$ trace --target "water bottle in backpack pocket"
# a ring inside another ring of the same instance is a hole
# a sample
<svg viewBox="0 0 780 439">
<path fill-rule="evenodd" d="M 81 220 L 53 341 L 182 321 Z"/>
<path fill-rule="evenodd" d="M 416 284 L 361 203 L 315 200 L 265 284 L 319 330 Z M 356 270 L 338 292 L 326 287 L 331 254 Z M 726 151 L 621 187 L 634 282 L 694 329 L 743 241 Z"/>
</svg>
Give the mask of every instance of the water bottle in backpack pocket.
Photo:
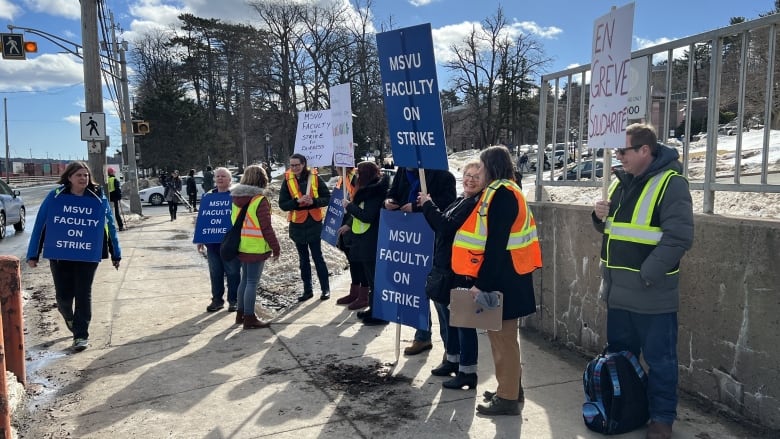
<svg viewBox="0 0 780 439">
<path fill-rule="evenodd" d="M 582 411 L 585 424 L 591 430 L 608 435 L 625 433 L 645 425 L 649 419 L 647 396 L 647 376 L 635 355 L 628 351 L 608 353 L 606 347 L 603 353 L 588 363 L 583 375 L 585 398 Z"/>
</svg>

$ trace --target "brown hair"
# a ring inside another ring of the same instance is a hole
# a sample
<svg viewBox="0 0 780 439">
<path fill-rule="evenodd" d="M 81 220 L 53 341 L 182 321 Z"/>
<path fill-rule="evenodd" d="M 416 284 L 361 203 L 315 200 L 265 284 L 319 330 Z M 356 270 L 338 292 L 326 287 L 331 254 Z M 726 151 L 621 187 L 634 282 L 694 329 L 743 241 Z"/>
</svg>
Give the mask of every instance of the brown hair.
<svg viewBox="0 0 780 439">
<path fill-rule="evenodd" d="M 261 188 L 265 188 L 268 182 L 268 179 L 266 174 L 262 167 L 258 165 L 250 165 L 244 169 L 244 172 L 240 181 L 241 184 L 256 186 Z"/>
<path fill-rule="evenodd" d="M 86 169 L 89 174 L 89 182 L 87 186 L 87 189 L 93 192 L 96 192 L 97 185 L 94 181 L 92 177 L 93 175 L 88 166 L 85 162 L 81 161 L 74 161 L 67 165 L 57 182 L 57 184 L 65 185 L 69 189 L 71 185 L 69 178 L 78 171 L 82 169 Z"/>
<path fill-rule="evenodd" d="M 357 188 L 362 188 L 367 186 L 374 181 L 379 177 L 379 168 L 374 161 L 362 161 L 357 166 Z"/>
<path fill-rule="evenodd" d="M 510 153 L 505 146 L 499 145 L 489 147 L 482 151 L 480 155 L 480 160 L 485 170 L 486 181 L 482 182 L 485 186 L 489 185 L 492 181 L 503 179 L 514 180 L 514 168 Z"/>
<path fill-rule="evenodd" d="M 626 134 L 630 139 L 631 146 L 637 147 L 643 145 L 648 145 L 652 154 L 655 155 L 657 148 L 657 136 L 655 128 L 651 124 L 637 123 L 629 125 L 626 129 Z"/>
</svg>

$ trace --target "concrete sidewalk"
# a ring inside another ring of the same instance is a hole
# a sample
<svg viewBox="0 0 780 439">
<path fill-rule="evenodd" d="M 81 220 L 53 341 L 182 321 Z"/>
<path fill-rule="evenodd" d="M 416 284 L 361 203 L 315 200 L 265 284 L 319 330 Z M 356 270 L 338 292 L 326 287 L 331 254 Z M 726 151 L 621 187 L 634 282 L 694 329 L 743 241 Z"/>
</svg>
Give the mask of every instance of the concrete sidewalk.
<svg viewBox="0 0 780 439">
<path fill-rule="evenodd" d="M 91 348 L 79 354 L 70 353 L 70 337 L 62 329 L 61 318 L 54 310 L 49 315 L 61 327 L 47 340 L 28 346 L 29 351 L 48 351 L 48 360 L 30 375 L 31 383 L 50 377 L 70 378 L 70 382 L 55 394 L 44 392 L 30 404 L 39 408 L 23 437 L 141 438 L 332 438 L 373 437 L 438 438 L 601 438 L 585 428 L 581 418 L 583 358 L 549 344 L 536 334 L 523 334 L 521 342 L 526 400 L 520 417 L 484 417 L 474 412 L 484 390 L 496 390 L 488 338 L 480 333 L 479 385 L 477 391 L 454 391 L 441 388 L 442 379 L 429 374 L 443 356 L 438 328 L 434 328 L 434 350 L 414 357 L 402 357 L 394 369 L 396 326 L 362 327 L 351 312 L 335 304 L 335 298 L 324 302 L 314 299 L 297 306 L 272 323 L 272 328 L 246 331 L 233 324 L 234 316 L 224 310 L 214 313 L 204 312 L 210 296 L 206 260 L 196 254 L 191 241 L 193 216 L 184 216 L 172 223 L 165 215 L 132 222 L 128 230 L 120 234 L 124 260 L 118 273 L 107 262 L 100 265 L 94 286 Z M 745 430 L 682 404 L 675 428 L 674 438 L 709 438 L 756 437 Z M 393 369 L 390 377 L 349 380 L 350 374 Z M 347 274 L 332 278 L 334 297 L 349 288 Z M 401 346 L 408 345 L 414 330 L 403 326 Z M 644 429 L 621 437 L 644 438 Z"/>
</svg>

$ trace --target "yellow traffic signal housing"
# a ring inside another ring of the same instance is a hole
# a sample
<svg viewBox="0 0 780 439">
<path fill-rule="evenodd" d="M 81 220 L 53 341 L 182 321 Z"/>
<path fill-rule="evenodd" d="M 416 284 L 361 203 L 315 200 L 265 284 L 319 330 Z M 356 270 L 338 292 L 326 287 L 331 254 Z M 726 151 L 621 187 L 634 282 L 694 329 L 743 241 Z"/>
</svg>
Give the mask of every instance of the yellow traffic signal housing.
<svg viewBox="0 0 780 439">
<path fill-rule="evenodd" d="M 133 135 L 147 135 L 150 131 L 150 126 L 149 122 L 141 120 L 134 120 L 133 123 Z"/>
<path fill-rule="evenodd" d="M 37 44 L 37 42 L 31 41 L 24 41 L 24 45 L 23 43 L 25 53 L 37 53 L 38 49 Z"/>
</svg>

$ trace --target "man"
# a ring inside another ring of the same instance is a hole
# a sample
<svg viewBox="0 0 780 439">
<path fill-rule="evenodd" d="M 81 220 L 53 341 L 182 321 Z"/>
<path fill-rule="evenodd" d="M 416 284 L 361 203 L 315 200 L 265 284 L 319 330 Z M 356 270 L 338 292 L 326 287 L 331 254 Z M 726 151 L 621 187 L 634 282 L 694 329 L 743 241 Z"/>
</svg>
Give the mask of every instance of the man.
<svg viewBox="0 0 780 439">
<path fill-rule="evenodd" d="M 395 176 L 384 203 L 384 208 L 391 210 L 399 209 L 405 212 L 422 212 L 422 207 L 417 205 L 417 198 L 421 190 L 421 186 L 418 169 L 407 169 L 400 166 Z M 433 203 L 441 208 L 449 206 L 456 199 L 456 183 L 453 174 L 445 170 L 425 170 L 425 178 L 427 191 L 431 196 Z M 404 355 L 416 355 L 422 352 L 432 349 L 430 323 L 428 330 L 416 330 L 413 343 L 404 349 Z M 362 316 L 359 312 L 358 317 Z"/>
<path fill-rule="evenodd" d="M 116 178 L 114 168 L 107 168 L 108 177 L 107 182 L 109 201 L 112 202 L 114 213 L 119 231 L 124 231 L 124 226 L 120 204 L 122 196 L 121 191 L 121 182 Z"/>
<path fill-rule="evenodd" d="M 203 173 L 203 177 L 201 185 L 205 194 L 210 191 L 214 188 L 214 173 L 211 166 L 207 166 L 205 171 Z M 270 179 L 270 174 L 269 177 Z"/>
<path fill-rule="evenodd" d="M 632 124 L 626 128 L 626 146 L 616 150 L 616 156 L 623 166 L 623 171 L 617 171 L 617 180 L 611 185 L 609 199 L 596 202 L 592 217 L 595 228 L 604 234 L 601 254 L 602 274 L 601 296 L 607 303 L 607 339 L 609 352 L 628 350 L 638 356 L 641 352 L 648 366 L 648 382 L 647 393 L 650 418 L 646 439 L 669 439 L 676 415 L 678 372 L 677 349 L 679 290 L 679 263 L 685 252 L 691 248 L 693 240 L 693 223 L 692 202 L 687 180 L 680 173 L 679 154 L 675 149 L 659 144 L 653 127 L 645 124 Z"/>
<path fill-rule="evenodd" d="M 309 169 L 306 165 L 306 157 L 298 153 L 291 155 L 289 163 L 290 167 L 285 173 L 284 177 L 285 181 L 280 190 L 279 207 L 284 211 L 288 211 L 289 231 L 289 236 L 296 246 L 298 253 L 301 276 L 304 286 L 302 295 L 297 298 L 299 302 L 305 301 L 313 297 L 312 276 L 309 255 L 310 251 L 321 288 L 320 300 L 326 300 L 330 298 L 328 271 L 321 249 L 321 235 L 323 215 L 322 208 L 329 206 L 330 192 L 323 180 L 317 174 L 316 170 Z"/>
</svg>

